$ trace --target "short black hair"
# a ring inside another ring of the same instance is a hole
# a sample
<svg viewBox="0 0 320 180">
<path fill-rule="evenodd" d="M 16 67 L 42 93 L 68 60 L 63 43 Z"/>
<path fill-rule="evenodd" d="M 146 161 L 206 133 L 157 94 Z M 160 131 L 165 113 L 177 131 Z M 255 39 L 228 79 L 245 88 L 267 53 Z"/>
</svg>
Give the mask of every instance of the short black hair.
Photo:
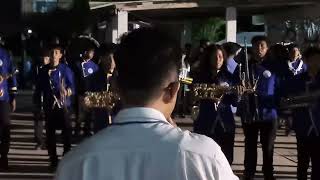
<svg viewBox="0 0 320 180">
<path fill-rule="evenodd" d="M 296 44 L 291 44 L 287 46 L 289 52 L 290 52 L 295 48 L 296 48 L 300 49 L 298 45 Z"/>
<path fill-rule="evenodd" d="M 258 36 L 254 36 L 251 41 L 252 46 L 253 45 L 259 42 L 264 41 L 266 42 L 269 47 L 270 42 L 267 36 L 261 35 L 256 35 Z"/>
<path fill-rule="evenodd" d="M 230 42 L 226 42 L 228 43 L 225 43 L 222 45 L 224 50 L 225 50 L 227 56 L 235 55 L 236 54 L 238 50 L 242 48 L 238 43 Z"/>
<path fill-rule="evenodd" d="M 63 54 L 64 53 L 64 49 L 63 49 L 62 45 L 58 44 L 52 44 L 52 46 L 51 44 L 49 49 L 50 51 L 50 55 L 52 51 L 56 49 L 61 50 L 59 51 Z"/>
<path fill-rule="evenodd" d="M 137 29 L 122 37 L 114 56 L 115 62 L 117 66 L 118 74 L 118 87 L 123 98 L 129 103 L 137 105 L 145 105 L 159 90 L 162 86 L 163 82 L 169 77 L 172 72 L 176 73 L 178 81 L 178 73 L 181 64 L 182 52 L 178 43 L 165 33 L 154 27 L 150 27 L 144 28 Z"/>
</svg>

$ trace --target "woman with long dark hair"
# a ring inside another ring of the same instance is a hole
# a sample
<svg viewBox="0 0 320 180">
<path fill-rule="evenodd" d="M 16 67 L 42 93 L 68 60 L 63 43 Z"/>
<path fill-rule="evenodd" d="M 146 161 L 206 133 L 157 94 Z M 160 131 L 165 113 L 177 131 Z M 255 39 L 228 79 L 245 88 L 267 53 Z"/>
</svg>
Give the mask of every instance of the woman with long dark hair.
<svg viewBox="0 0 320 180">
<path fill-rule="evenodd" d="M 194 132 L 208 136 L 215 140 L 221 147 L 227 158 L 230 164 L 232 164 L 233 158 L 233 150 L 235 134 L 235 123 L 233 115 L 231 108 L 231 104 L 235 106 L 237 101 L 237 96 L 229 93 L 226 93 L 223 97 L 220 102 L 210 99 L 202 99 L 199 101 L 200 105 L 199 115 L 198 116 L 194 126 Z M 234 86 L 233 81 L 234 82 L 232 74 L 229 72 L 224 64 L 225 58 L 225 54 L 222 46 L 218 45 L 209 45 L 205 50 L 203 58 L 201 61 L 200 70 L 201 70 L 197 77 L 195 78 L 195 82 L 198 83 L 213 84 L 221 86 Z"/>
</svg>

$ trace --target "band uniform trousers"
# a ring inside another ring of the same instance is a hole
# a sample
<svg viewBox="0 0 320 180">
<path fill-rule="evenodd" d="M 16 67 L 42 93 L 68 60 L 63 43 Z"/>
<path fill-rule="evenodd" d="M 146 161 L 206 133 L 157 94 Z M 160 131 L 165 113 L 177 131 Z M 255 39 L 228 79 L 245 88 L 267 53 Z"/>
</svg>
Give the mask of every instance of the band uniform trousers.
<svg viewBox="0 0 320 180">
<path fill-rule="evenodd" d="M 1 158 L 6 157 L 9 151 L 10 141 L 10 116 L 9 118 L 10 111 L 10 107 L 9 103 L 4 101 L 0 101 L 0 142 L 0 152 Z"/>
<path fill-rule="evenodd" d="M 319 180 L 320 178 L 320 137 L 316 136 L 302 136 L 298 137 L 297 135 L 297 148 L 298 156 L 297 179 L 300 180 L 307 180 L 307 174 L 309 166 L 310 161 L 311 159 L 312 169 L 311 180 Z"/>
<path fill-rule="evenodd" d="M 245 177 L 253 177 L 256 171 L 257 159 L 257 146 L 259 131 L 260 133 L 260 143 L 262 144 L 263 158 L 263 166 L 262 170 L 266 179 L 272 179 L 273 175 L 273 160 L 274 146 L 274 142 L 276 137 L 277 125 L 278 123 L 276 119 L 272 121 L 258 121 L 248 124 L 243 124 L 244 133 L 245 137 L 245 158 L 244 162 L 245 170 Z"/>
<path fill-rule="evenodd" d="M 34 135 L 35 141 L 37 144 L 38 145 L 42 145 L 44 144 L 43 131 L 44 127 L 43 126 L 43 113 L 40 112 L 40 110 L 32 112 L 34 113 Z"/>
<path fill-rule="evenodd" d="M 55 133 L 57 129 L 61 129 L 62 130 L 62 134 L 64 150 L 64 154 L 68 152 L 71 148 L 72 128 L 72 127 L 68 109 L 64 109 L 54 108 L 54 109 L 46 111 L 46 140 L 48 152 L 51 162 L 56 162 L 57 160 L 56 142 L 57 143 L 56 137 L 56 133 Z"/>
</svg>

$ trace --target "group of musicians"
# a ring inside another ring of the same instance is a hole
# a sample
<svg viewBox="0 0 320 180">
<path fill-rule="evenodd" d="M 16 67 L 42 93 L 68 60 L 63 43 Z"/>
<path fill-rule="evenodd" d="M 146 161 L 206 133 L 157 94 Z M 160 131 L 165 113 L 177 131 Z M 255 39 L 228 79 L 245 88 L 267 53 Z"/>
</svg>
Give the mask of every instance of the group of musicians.
<svg viewBox="0 0 320 180">
<path fill-rule="evenodd" d="M 189 50 L 183 60 L 184 68 L 191 69 L 194 83 L 233 87 L 240 86 L 244 87 L 241 92 L 227 92 L 217 99 L 199 99 L 197 102 L 199 106 L 199 113 L 194 124 L 194 131 L 212 138 L 220 145 L 231 165 L 233 161 L 233 152 L 236 127 L 231 105 L 237 108 L 237 113 L 241 118 L 245 139 L 245 168 L 244 175 L 245 179 L 253 179 L 256 171 L 258 135 L 263 149 L 263 172 L 266 180 L 274 180 L 273 157 L 274 143 L 278 126 L 279 116 L 283 114 L 279 106 L 281 98 L 289 97 L 301 94 L 307 91 L 312 91 L 318 89 L 320 77 L 320 48 L 308 48 L 303 56 L 297 44 L 271 46 L 266 36 L 257 36 L 252 39 L 252 52 L 249 57 L 246 49 L 235 43 L 226 43 L 222 45 L 203 43 L 195 61 Z M 115 62 L 112 55 L 116 49 L 112 46 L 104 48 L 95 60 L 95 47 L 86 47 L 77 60 L 70 62 L 63 61 L 64 51 L 60 45 L 53 45 L 43 53 L 41 64 L 36 69 L 35 88 L 33 98 L 35 106 L 34 114 L 35 120 L 35 140 L 40 147 L 48 149 L 51 166 L 54 170 L 58 163 L 56 148 L 56 129 L 62 129 L 64 149 L 64 154 L 70 150 L 72 133 L 79 134 L 83 131 L 84 136 L 89 136 L 107 126 L 115 112 L 102 108 L 87 108 L 84 102 L 86 92 L 93 92 L 108 91 L 114 86 L 115 76 Z M 320 111 L 318 101 L 307 107 L 297 107 L 291 111 L 292 127 L 296 131 L 298 158 L 298 166 L 297 175 L 299 180 L 307 179 L 307 175 L 310 159 L 312 164 L 312 179 L 320 179 L 320 155 L 316 152 L 320 150 Z M 7 169 L 10 136 L 9 119 L 9 112 L 15 110 L 15 95 L 17 91 L 17 85 L 11 58 L 5 50 L 0 49 L 0 149 L 1 153 L 0 164 L 1 169 Z M 70 112 L 75 109 L 76 119 L 76 126 L 73 130 Z M 45 118 L 46 141 L 43 140 L 41 116 Z M 192 89 L 192 85 L 188 87 L 183 86 L 183 90 Z"/>
<path fill-rule="evenodd" d="M 278 44 L 271 46 L 266 36 L 257 36 L 252 39 L 252 52 L 250 58 L 246 52 L 247 48 L 244 49 L 244 55 L 240 53 L 242 47 L 235 43 L 227 43 L 222 46 L 213 44 L 206 47 L 201 56 L 197 71 L 193 76 L 195 82 L 203 84 L 214 84 L 220 86 L 243 86 L 242 92 L 226 93 L 220 98 L 199 99 L 199 113 L 194 124 L 194 131 L 212 138 L 220 145 L 230 164 L 232 164 L 235 133 L 235 122 L 231 106 L 237 106 L 237 115 L 240 115 L 245 138 L 244 179 L 248 180 L 253 179 L 256 171 L 257 159 L 257 144 L 259 134 L 263 153 L 263 164 L 262 171 L 266 180 L 270 180 L 274 179 L 273 157 L 275 141 L 279 118 L 291 116 L 292 122 L 292 128 L 296 133 L 297 141 L 298 161 L 297 176 L 299 180 L 306 180 L 310 159 L 312 164 L 312 174 L 311 176 L 313 180 L 320 179 L 319 153 L 320 143 L 319 139 L 320 121 L 320 108 L 318 99 L 306 106 L 298 106 L 291 108 L 288 115 L 288 110 L 285 105 L 281 100 L 303 94 L 308 95 L 320 85 L 318 81 L 320 76 L 320 53 L 319 49 L 314 47 L 308 48 L 303 57 L 301 51 L 297 45 L 293 44 L 286 45 Z M 247 87 L 251 88 L 246 90 Z"/>
</svg>

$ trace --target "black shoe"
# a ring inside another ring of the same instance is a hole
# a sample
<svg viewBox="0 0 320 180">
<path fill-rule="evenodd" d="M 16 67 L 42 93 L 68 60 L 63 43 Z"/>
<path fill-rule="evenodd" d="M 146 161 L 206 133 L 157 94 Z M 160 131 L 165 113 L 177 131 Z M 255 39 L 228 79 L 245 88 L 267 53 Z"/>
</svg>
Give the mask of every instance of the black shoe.
<svg viewBox="0 0 320 180">
<path fill-rule="evenodd" d="M 254 176 L 244 175 L 243 180 L 254 180 Z"/>
<path fill-rule="evenodd" d="M 274 176 L 272 175 L 268 176 L 265 176 L 264 179 L 267 180 L 275 180 Z"/>
<path fill-rule="evenodd" d="M 9 168 L 8 163 L 8 159 L 5 155 L 4 157 L 1 157 L 0 160 L 0 171 L 8 171 Z"/>
</svg>

